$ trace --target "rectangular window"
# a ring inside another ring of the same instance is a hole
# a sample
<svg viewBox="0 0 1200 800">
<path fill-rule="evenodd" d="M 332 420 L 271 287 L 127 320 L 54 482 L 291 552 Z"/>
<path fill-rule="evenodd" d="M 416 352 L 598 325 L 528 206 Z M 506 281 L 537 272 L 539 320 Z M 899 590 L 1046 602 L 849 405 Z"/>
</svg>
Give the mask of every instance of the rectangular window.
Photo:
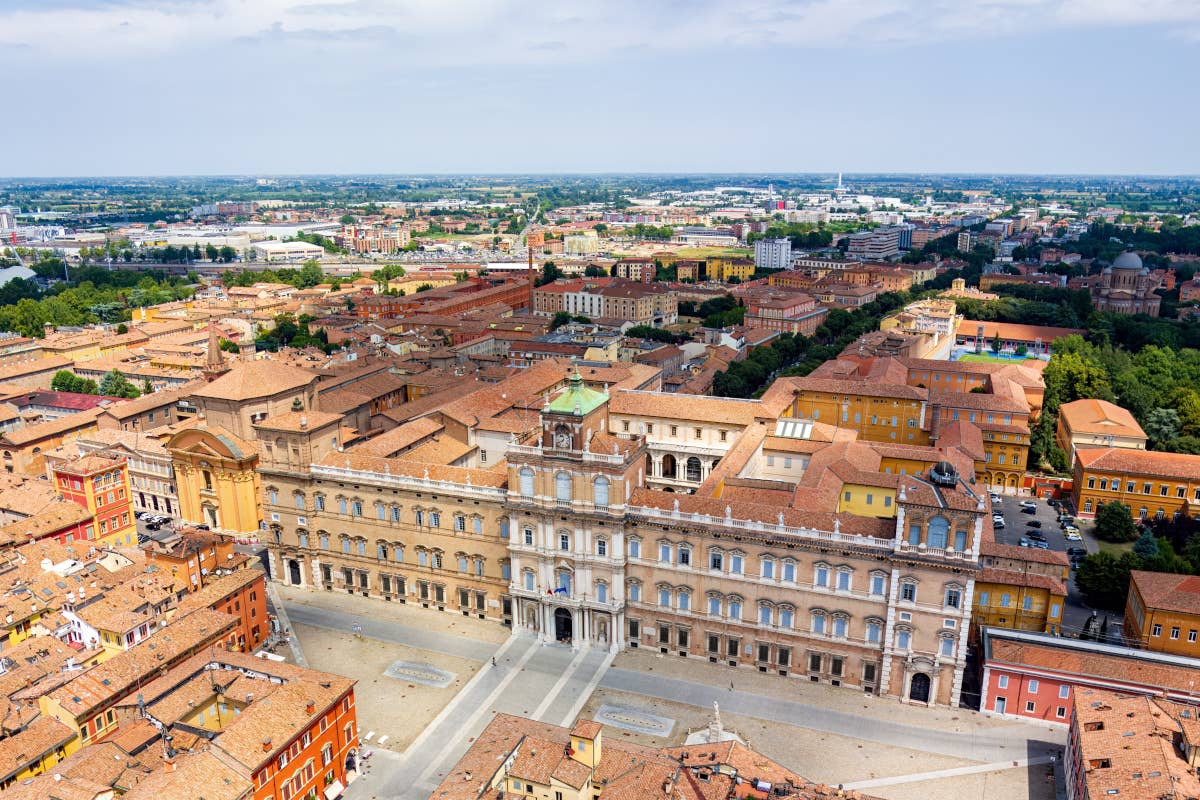
<svg viewBox="0 0 1200 800">
<path fill-rule="evenodd" d="M 1170 640 L 1178 640 L 1180 636 L 1180 628 L 1176 626 L 1171 627 Z"/>
<path fill-rule="evenodd" d="M 844 571 L 840 571 L 837 576 L 837 589 L 840 591 L 849 591 L 851 587 L 851 573 Z"/>
<path fill-rule="evenodd" d="M 1039 686 L 1039 681 L 1035 679 L 1030 679 L 1027 686 L 1028 693 L 1033 694 L 1037 694 Z"/>
<path fill-rule="evenodd" d="M 821 672 L 822 658 L 821 654 L 814 653 L 810 653 L 808 665 L 809 671 L 814 672 Z"/>
<path fill-rule="evenodd" d="M 1070 685 L 1061 685 L 1059 691 L 1058 695 L 1060 699 L 1065 699 L 1069 697 L 1070 691 Z"/>
<path fill-rule="evenodd" d="M 1162 625 L 1157 623 L 1153 625 L 1151 634 L 1153 637 L 1157 637 L 1161 636 L 1162 630 Z"/>
<path fill-rule="evenodd" d="M 1009 677 L 1006 675 L 999 675 L 997 683 L 998 688 L 1003 689 L 1007 689 L 1009 682 Z"/>
<path fill-rule="evenodd" d="M 660 544 L 660 562 L 667 563 L 671 563 L 671 546 L 668 544 Z"/>
<path fill-rule="evenodd" d="M 1025 711 L 1028 713 L 1035 713 L 1036 705 L 1034 701 L 1026 701 Z"/>
</svg>

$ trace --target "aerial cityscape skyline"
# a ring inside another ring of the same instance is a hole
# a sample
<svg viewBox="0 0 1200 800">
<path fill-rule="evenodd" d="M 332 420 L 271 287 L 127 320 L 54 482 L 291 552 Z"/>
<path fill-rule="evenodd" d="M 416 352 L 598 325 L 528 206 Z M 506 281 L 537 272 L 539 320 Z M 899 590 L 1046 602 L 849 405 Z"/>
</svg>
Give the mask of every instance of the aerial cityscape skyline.
<svg viewBox="0 0 1200 800">
<path fill-rule="evenodd" d="M 0 800 L 1200 800 L 1200 103 L 1200 0 L 2 0 L 0 70 L 6 79 L 0 145 Z"/>
</svg>

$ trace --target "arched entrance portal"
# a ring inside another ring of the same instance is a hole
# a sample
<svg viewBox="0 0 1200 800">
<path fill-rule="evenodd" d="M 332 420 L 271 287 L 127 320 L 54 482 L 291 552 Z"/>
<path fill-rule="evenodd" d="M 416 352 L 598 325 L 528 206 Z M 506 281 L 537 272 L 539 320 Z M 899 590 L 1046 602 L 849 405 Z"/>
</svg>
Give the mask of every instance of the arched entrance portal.
<svg viewBox="0 0 1200 800">
<path fill-rule="evenodd" d="M 701 481 L 702 468 L 700 460 L 695 457 L 689 457 L 686 462 L 686 476 L 688 481 L 697 482 Z"/>
<path fill-rule="evenodd" d="M 555 639 L 559 642 L 570 643 L 573 638 L 573 633 L 572 614 L 568 609 L 562 608 L 557 608 L 554 613 L 555 631 Z"/>
<path fill-rule="evenodd" d="M 931 683 L 929 676 L 923 673 L 916 673 L 912 678 L 910 688 L 909 699 L 916 702 L 928 702 L 930 693 Z"/>
<path fill-rule="evenodd" d="M 302 585 L 300 563 L 295 559 L 288 559 L 288 569 L 289 585 Z"/>
</svg>

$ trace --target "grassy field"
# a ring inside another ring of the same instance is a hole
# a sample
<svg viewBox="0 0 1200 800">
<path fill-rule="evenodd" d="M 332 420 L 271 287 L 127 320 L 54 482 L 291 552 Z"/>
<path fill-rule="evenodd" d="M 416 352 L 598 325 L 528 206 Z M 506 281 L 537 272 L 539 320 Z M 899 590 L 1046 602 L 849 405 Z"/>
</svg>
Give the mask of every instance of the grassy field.
<svg viewBox="0 0 1200 800">
<path fill-rule="evenodd" d="M 1007 358 L 991 355 L 984 353 L 977 354 L 973 353 L 964 353 L 959 357 L 958 361 L 969 362 L 1006 363 L 1019 363 L 1018 359 Z M 1028 360 L 1037 360 L 1035 359 L 1025 359 Z"/>
<path fill-rule="evenodd" d="M 1123 553 L 1131 551 L 1134 543 L 1133 542 L 1117 543 L 1113 543 L 1097 539 L 1098 547 L 1101 552 L 1108 552 L 1116 557 L 1120 557 Z"/>
<path fill-rule="evenodd" d="M 737 257 L 753 257 L 753 250 L 746 248 L 720 247 L 685 247 L 673 251 L 679 258 L 688 259 L 701 259 L 724 256 Z"/>
</svg>

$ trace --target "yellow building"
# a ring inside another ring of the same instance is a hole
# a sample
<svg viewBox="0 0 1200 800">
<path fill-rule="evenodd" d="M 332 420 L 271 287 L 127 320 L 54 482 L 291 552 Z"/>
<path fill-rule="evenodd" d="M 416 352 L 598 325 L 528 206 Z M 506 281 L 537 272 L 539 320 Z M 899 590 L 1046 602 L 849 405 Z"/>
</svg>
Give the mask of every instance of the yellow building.
<svg viewBox="0 0 1200 800">
<path fill-rule="evenodd" d="M 80 747 L 79 739 L 70 727 L 51 717 L 40 716 L 25 728 L 12 735 L 0 740 L 0 768 L 7 770 L 0 778 L 0 792 L 15 784 L 48 771 Z"/>
<path fill-rule="evenodd" d="M 1088 398 L 1060 405 L 1056 433 L 1056 444 L 1067 456 L 1069 464 L 1074 464 L 1077 449 L 1084 447 L 1110 447 L 1146 450 L 1147 436 L 1129 411 L 1110 402 Z"/>
<path fill-rule="evenodd" d="M 1100 507 L 1109 502 L 1119 502 L 1128 506 L 1134 519 L 1159 519 L 1179 513 L 1194 516 L 1200 512 L 1200 456 L 1114 447 L 1092 448 L 1077 449 L 1074 474 L 1073 499 L 1078 515 L 1085 518 L 1093 518 Z"/>
<path fill-rule="evenodd" d="M 726 257 L 715 257 L 707 259 L 707 275 L 710 280 L 726 282 L 735 277 L 740 281 L 752 280 L 755 270 L 755 265 L 753 259 L 741 257 Z"/>
<path fill-rule="evenodd" d="M 207 426 L 184 429 L 170 438 L 165 445 L 170 454 L 176 479 L 181 519 L 186 523 L 207 525 L 212 530 L 234 536 L 257 535 L 262 523 L 260 480 L 257 472 L 258 454 L 255 445 L 218 426 Z"/>
<path fill-rule="evenodd" d="M 981 573 L 976 577 L 972 621 L 974 627 L 987 626 L 1056 634 L 1061 625 L 1067 591 L 1066 584 L 1069 574 L 1069 560 L 1064 552 L 1026 548 L 989 541 L 981 545 Z"/>
<path fill-rule="evenodd" d="M 1135 570 L 1131 574 L 1125 617 L 1124 632 L 1127 641 L 1136 643 L 1148 650 L 1195 658 L 1200 655 L 1200 579 L 1193 576 Z"/>
<path fill-rule="evenodd" d="M 862 440 L 922 446 L 930 444 L 927 417 L 926 389 L 903 385 L 874 383 L 863 380 L 842 380 L 809 376 L 792 380 L 795 387 L 791 416 L 817 421 L 840 428 L 855 430 Z"/>
</svg>

